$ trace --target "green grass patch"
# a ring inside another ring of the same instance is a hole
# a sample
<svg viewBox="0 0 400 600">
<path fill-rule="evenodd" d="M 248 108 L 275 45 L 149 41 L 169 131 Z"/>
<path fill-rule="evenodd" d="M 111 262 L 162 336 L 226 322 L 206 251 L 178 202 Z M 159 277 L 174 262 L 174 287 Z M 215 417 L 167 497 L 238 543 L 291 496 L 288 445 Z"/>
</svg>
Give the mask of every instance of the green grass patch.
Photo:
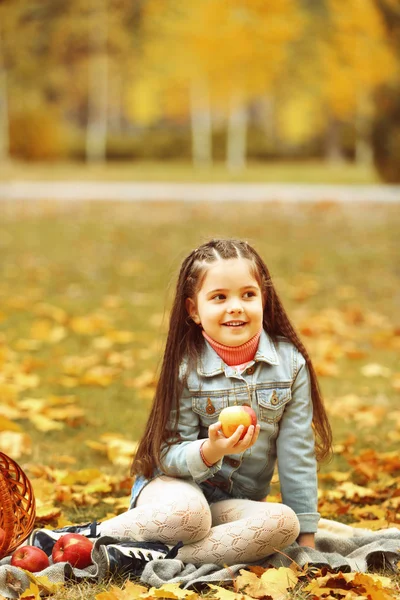
<svg viewBox="0 0 400 600">
<path fill-rule="evenodd" d="M 153 162 L 137 161 L 87 165 L 83 163 L 35 163 L 13 162 L 0 166 L 0 181 L 61 181 L 65 180 L 86 181 L 115 181 L 186 182 L 231 182 L 264 183 L 275 182 L 298 183 L 368 184 L 380 183 L 379 175 L 372 166 L 357 165 L 353 163 L 333 164 L 323 161 L 311 160 L 309 161 L 249 162 L 245 169 L 232 172 L 221 162 L 215 162 L 212 167 L 196 168 L 190 162 L 176 161 Z"/>
</svg>

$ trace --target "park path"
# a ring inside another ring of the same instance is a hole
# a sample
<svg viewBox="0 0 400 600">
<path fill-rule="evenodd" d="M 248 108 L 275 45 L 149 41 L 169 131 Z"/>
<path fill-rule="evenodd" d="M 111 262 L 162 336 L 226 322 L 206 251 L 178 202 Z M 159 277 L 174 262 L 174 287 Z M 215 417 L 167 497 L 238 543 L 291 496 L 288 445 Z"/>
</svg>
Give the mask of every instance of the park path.
<svg viewBox="0 0 400 600">
<path fill-rule="evenodd" d="M 214 183 L 132 182 L 60 181 L 55 182 L 43 181 L 12 181 L 0 183 L 0 200 L 58 200 L 73 201 L 90 200 L 105 201 L 109 200 L 118 201 L 207 201 L 211 202 L 228 201 L 260 201 L 319 202 L 324 201 L 347 202 L 385 202 L 396 203 L 400 202 L 400 185 L 370 185 L 271 183 Z"/>
</svg>

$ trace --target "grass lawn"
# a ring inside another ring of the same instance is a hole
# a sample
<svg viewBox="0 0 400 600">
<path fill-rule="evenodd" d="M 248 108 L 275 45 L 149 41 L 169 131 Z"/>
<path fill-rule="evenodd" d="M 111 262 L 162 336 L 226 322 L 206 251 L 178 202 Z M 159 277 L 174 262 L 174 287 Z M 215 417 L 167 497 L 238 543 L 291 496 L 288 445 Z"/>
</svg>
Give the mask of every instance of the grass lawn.
<svg viewBox="0 0 400 600">
<path fill-rule="evenodd" d="M 334 165 L 320 161 L 311 161 L 292 162 L 250 162 L 245 170 L 230 173 L 222 162 L 215 163 L 213 167 L 201 169 L 194 168 L 191 163 L 175 161 L 165 162 L 126 162 L 86 165 L 82 163 L 30 163 L 14 162 L 0 167 L 0 181 L 11 181 L 16 180 L 27 181 L 44 180 L 54 181 L 65 180 L 128 181 L 209 182 L 244 182 L 253 183 L 272 182 L 305 183 L 368 184 L 380 183 L 379 177 L 373 167 L 361 166 L 349 163 L 341 165 Z"/>
<path fill-rule="evenodd" d="M 0 245 L 0 382 L 0 448 L 17 458 L 36 483 L 43 523 L 54 526 L 65 518 L 75 522 L 123 511 L 129 491 L 129 444 L 141 436 L 150 406 L 167 326 L 167 315 L 180 262 L 191 249 L 213 236 L 244 238 L 256 246 L 268 264 L 280 295 L 314 360 L 334 430 L 335 455 L 332 462 L 321 466 L 321 514 L 350 523 L 367 520 L 361 509 L 365 504 L 354 494 L 345 500 L 329 494 L 340 489 L 340 473 L 348 473 L 349 482 L 375 490 L 376 497 L 368 503 L 389 502 L 400 476 L 399 468 L 387 453 L 398 453 L 400 434 L 399 396 L 400 392 L 400 349 L 398 236 L 400 216 L 397 206 L 323 204 L 298 206 L 279 204 L 225 205 L 168 203 L 124 203 L 56 204 L 1 204 Z M 383 520 L 400 523 L 400 517 L 389 503 Z M 95 598 L 83 586 L 78 597 Z M 60 512 L 52 519 L 48 504 Z M 110 486 L 104 489 L 104 476 Z"/>
</svg>

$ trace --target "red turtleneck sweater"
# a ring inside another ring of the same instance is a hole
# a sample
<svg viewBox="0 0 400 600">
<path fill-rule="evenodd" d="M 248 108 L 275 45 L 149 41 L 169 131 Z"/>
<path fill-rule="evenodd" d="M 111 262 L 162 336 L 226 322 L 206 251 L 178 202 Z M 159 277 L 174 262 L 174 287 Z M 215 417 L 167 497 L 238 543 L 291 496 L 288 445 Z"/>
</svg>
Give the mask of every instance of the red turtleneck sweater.
<svg viewBox="0 0 400 600">
<path fill-rule="evenodd" d="M 214 340 L 203 331 L 202 332 L 204 337 L 215 351 L 228 366 L 235 366 L 242 367 L 254 359 L 257 350 L 262 328 L 258 333 L 245 343 L 239 346 L 227 346 L 219 343 Z"/>
</svg>

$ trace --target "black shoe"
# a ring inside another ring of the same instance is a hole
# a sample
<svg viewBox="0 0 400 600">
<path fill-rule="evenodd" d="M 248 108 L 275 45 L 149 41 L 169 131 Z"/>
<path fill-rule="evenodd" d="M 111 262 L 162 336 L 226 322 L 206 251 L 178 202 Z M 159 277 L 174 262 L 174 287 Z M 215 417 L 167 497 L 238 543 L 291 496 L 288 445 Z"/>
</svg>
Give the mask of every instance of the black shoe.
<svg viewBox="0 0 400 600">
<path fill-rule="evenodd" d="M 141 575 L 146 565 L 153 560 L 175 558 L 179 550 L 183 545 L 182 541 L 171 548 L 164 544 L 159 542 L 149 542 L 121 541 L 112 538 L 102 537 L 95 545 L 92 555 L 93 560 L 96 564 L 98 568 L 97 576 L 99 581 L 112 576 L 123 576 L 131 578 L 137 577 Z"/>
<path fill-rule="evenodd" d="M 68 526 L 54 530 L 46 529 L 37 529 L 32 532 L 27 540 L 27 544 L 40 548 L 49 556 L 51 555 L 54 544 L 61 537 L 69 533 L 77 533 L 86 537 L 94 540 L 99 537 L 98 528 L 99 523 L 93 522 L 89 524 Z"/>
</svg>

